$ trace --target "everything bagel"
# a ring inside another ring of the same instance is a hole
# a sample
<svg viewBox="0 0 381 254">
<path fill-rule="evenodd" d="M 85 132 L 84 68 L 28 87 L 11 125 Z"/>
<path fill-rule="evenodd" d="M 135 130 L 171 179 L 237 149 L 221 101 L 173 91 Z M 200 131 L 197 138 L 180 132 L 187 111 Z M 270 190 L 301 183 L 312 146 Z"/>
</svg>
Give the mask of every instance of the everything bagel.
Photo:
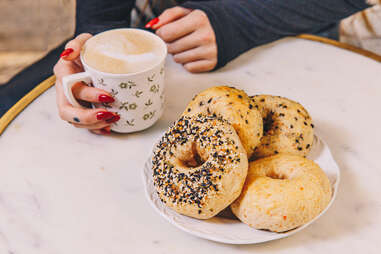
<svg viewBox="0 0 381 254">
<path fill-rule="evenodd" d="M 310 151 L 313 143 L 314 133 L 312 120 L 306 109 L 301 104 L 283 97 L 267 95 L 257 95 L 251 97 L 252 103 L 257 110 L 261 113 L 263 120 L 264 133 L 259 145 L 255 149 L 252 159 L 264 157 L 282 153 L 302 156 L 306 156 Z"/>
<path fill-rule="evenodd" d="M 164 134 L 154 151 L 152 162 L 153 181 L 160 199 L 168 206 L 181 214 L 200 219 L 209 219 L 231 204 L 240 194 L 247 174 L 248 160 L 246 153 L 234 128 L 225 120 L 220 117 L 212 116 L 205 116 L 200 114 L 191 117 L 183 116 Z"/>
<path fill-rule="evenodd" d="M 183 115 L 196 115 L 200 113 L 204 114 L 221 116 L 233 125 L 249 157 L 253 155 L 255 149 L 260 142 L 263 134 L 263 123 L 261 115 L 251 102 L 247 94 L 243 91 L 232 87 L 222 86 L 217 86 L 205 90 L 196 95 L 188 105 Z"/>
</svg>

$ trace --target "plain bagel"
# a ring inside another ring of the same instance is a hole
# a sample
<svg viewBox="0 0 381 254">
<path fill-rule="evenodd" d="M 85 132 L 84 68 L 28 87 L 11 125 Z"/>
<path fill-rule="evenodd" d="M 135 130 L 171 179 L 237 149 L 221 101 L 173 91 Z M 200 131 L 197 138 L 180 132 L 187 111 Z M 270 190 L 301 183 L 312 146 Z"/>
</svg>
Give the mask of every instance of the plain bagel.
<svg viewBox="0 0 381 254">
<path fill-rule="evenodd" d="M 327 206 L 331 198 L 332 192 L 329 179 L 316 163 L 303 157 L 293 155 L 279 154 L 254 161 L 249 164 L 249 169 L 246 181 L 240 197 L 231 205 L 232 212 L 243 222 L 256 229 L 264 229 L 277 232 L 282 232 L 290 230 L 300 226 L 310 221 L 324 210 Z"/>
<path fill-rule="evenodd" d="M 212 217 L 228 206 L 240 195 L 248 171 L 248 159 L 246 153 L 234 128 L 225 120 L 220 117 L 200 115 L 190 117 L 183 116 L 164 134 L 154 151 L 152 162 L 153 181 L 161 201 L 177 212 L 194 218 L 207 219 Z"/>
<path fill-rule="evenodd" d="M 243 91 L 232 87 L 222 86 L 217 86 L 205 90 L 196 95 L 188 105 L 183 115 L 196 115 L 200 113 L 204 114 L 221 116 L 233 125 L 249 157 L 253 155 L 255 149 L 260 142 L 263 134 L 263 123 L 261 115 L 251 102 L 251 101 L 247 94 Z"/>
</svg>

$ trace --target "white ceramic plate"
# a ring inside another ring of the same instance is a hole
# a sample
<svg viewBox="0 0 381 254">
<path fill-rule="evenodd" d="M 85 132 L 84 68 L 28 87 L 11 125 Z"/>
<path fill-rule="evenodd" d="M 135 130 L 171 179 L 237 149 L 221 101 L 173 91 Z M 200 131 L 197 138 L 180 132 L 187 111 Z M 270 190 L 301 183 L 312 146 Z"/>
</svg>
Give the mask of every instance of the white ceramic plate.
<svg viewBox="0 0 381 254">
<path fill-rule="evenodd" d="M 261 230 L 257 230 L 250 227 L 236 219 L 230 219 L 226 217 L 216 216 L 207 220 L 199 220 L 179 214 L 162 203 L 158 197 L 153 183 L 151 165 L 152 153 L 144 166 L 143 176 L 147 198 L 157 212 L 171 223 L 180 229 L 193 235 L 210 240 L 224 243 L 235 244 L 255 244 L 282 238 L 289 236 L 303 229 L 318 219 L 321 215 L 325 213 L 332 204 L 336 196 L 340 178 L 340 171 L 338 166 L 334 160 L 326 143 L 316 136 L 315 136 L 313 148 L 308 157 L 316 162 L 326 173 L 332 185 L 333 195 L 330 202 L 325 210 L 310 222 L 300 227 L 284 233 L 277 233 Z"/>
</svg>

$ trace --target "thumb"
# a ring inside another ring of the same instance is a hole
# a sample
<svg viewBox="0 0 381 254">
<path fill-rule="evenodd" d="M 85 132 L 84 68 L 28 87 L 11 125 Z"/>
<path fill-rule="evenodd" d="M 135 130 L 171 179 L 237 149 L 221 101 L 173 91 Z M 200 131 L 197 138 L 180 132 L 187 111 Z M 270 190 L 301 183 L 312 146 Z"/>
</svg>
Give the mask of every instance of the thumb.
<svg viewBox="0 0 381 254">
<path fill-rule="evenodd" d="M 89 86 L 81 82 L 78 82 L 73 86 L 72 91 L 75 98 L 80 100 L 85 101 L 96 103 L 111 103 L 115 101 L 111 94 L 101 89 Z"/>
</svg>

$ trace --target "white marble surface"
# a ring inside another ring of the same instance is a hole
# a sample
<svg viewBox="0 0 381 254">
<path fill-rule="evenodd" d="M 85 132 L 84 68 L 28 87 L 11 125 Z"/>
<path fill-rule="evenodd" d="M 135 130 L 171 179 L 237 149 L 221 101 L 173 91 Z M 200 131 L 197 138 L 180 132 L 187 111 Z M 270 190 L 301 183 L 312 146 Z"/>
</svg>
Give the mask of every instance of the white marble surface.
<svg viewBox="0 0 381 254">
<path fill-rule="evenodd" d="M 76 253 L 107 254 L 144 253 L 259 253 L 379 253 L 379 236 L 381 232 L 381 177 L 380 156 L 381 138 L 380 133 L 381 65 L 367 58 L 335 47 L 314 42 L 296 39 L 288 39 L 280 42 L 250 51 L 217 72 L 195 75 L 188 73 L 168 58 L 167 73 L 167 108 L 161 120 L 153 127 L 143 132 L 126 135 L 96 136 L 84 130 L 74 128 L 58 118 L 55 103 L 55 91 L 51 88 L 19 115 L 0 138 L 0 254 L 51 254 Z M 329 145 L 341 169 L 341 183 L 336 201 L 326 214 L 308 228 L 288 238 L 258 245 L 226 245 L 200 239 L 183 232 L 168 223 L 153 210 L 145 199 L 141 175 L 142 169 L 153 143 L 182 110 L 195 93 L 208 86 L 228 84 L 243 88 L 250 94 L 267 93 L 285 96 L 300 101 L 310 111 L 320 135 Z"/>
</svg>

